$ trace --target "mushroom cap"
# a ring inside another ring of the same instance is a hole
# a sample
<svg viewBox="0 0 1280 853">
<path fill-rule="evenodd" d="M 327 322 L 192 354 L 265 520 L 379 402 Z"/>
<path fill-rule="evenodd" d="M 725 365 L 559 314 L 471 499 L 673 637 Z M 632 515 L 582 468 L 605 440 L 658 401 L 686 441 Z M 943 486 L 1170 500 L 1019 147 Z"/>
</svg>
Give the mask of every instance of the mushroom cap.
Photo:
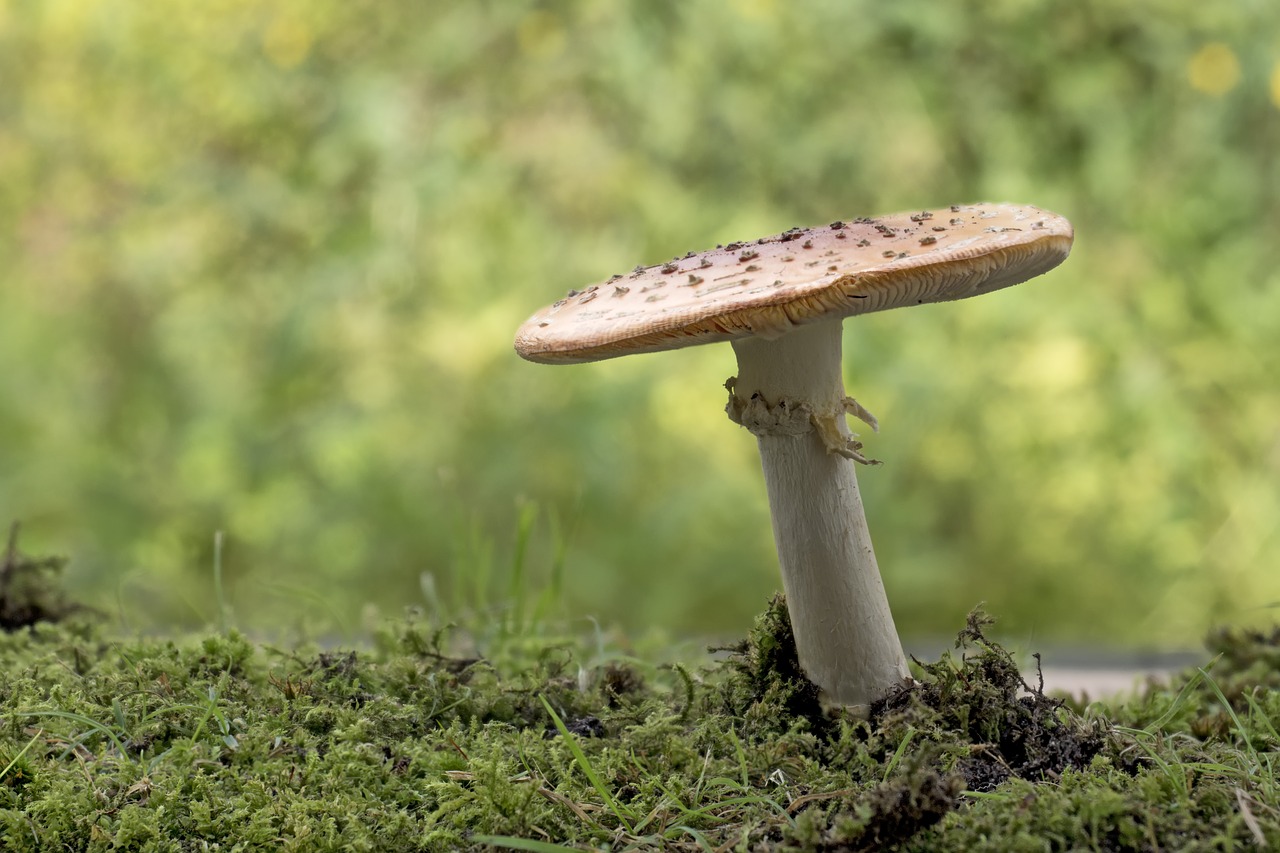
<svg viewBox="0 0 1280 853">
<path fill-rule="evenodd" d="M 964 299 L 1013 285 L 1047 272 L 1068 257 L 1074 229 L 1065 218 L 1036 207 L 1006 204 L 974 204 L 798 228 L 750 242 L 735 243 L 647 267 L 574 291 L 530 317 L 518 330 L 514 346 L 521 358 L 542 363 L 578 363 L 755 336 L 775 338 L 803 324 L 919 304 Z"/>
</svg>

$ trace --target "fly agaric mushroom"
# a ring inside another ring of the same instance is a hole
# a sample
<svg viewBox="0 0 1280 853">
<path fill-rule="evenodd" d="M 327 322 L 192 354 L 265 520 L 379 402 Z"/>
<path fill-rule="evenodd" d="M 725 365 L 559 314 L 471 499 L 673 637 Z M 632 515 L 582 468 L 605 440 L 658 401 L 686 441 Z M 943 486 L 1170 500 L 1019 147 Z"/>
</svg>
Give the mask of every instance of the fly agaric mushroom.
<svg viewBox="0 0 1280 853">
<path fill-rule="evenodd" d="M 729 418 L 757 436 L 784 587 L 801 666 L 832 703 L 857 706 L 873 702 L 910 676 L 881 581 L 854 472 L 854 462 L 868 463 L 844 419 L 850 413 L 876 428 L 875 419 L 843 391 L 840 323 L 845 317 L 905 306 L 962 299 L 1013 285 L 1047 272 L 1067 258 L 1074 232 L 1065 218 L 1030 206 L 977 204 L 834 223 L 729 245 L 648 267 L 573 292 L 532 316 L 518 329 L 514 349 L 526 360 L 551 364 L 578 363 L 728 340 L 738 358 L 738 375 L 727 382 Z"/>
</svg>

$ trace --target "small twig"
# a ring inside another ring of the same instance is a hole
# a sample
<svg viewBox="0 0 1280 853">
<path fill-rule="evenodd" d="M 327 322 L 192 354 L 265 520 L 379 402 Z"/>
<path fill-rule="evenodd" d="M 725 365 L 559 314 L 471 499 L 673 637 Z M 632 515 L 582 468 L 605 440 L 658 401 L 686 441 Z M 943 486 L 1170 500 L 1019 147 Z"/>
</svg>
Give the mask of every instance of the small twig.
<svg viewBox="0 0 1280 853">
<path fill-rule="evenodd" d="M 17 543 L 20 525 L 20 522 L 15 520 L 11 523 L 5 557 L 2 566 L 0 566 L 0 571 L 6 575 L 16 566 L 17 560 Z"/>
<path fill-rule="evenodd" d="M 221 634 L 228 634 L 227 613 L 222 581 L 222 557 L 224 537 L 223 531 L 219 530 L 214 532 L 213 575 L 214 595 L 218 610 L 219 629 Z"/>
<path fill-rule="evenodd" d="M 587 809 L 600 810 L 601 807 L 590 804 L 581 804 L 543 785 L 539 784 L 537 792 L 547 800 L 564 806 L 574 813 L 583 823 L 590 827 L 599 825 L 599 821 L 587 814 Z"/>
<path fill-rule="evenodd" d="M 6 551 L 3 561 L 0 565 L 0 609 L 4 608 L 7 603 L 8 591 L 12 576 L 18 564 L 18 557 L 17 544 L 20 525 L 19 521 L 15 520 L 11 523 Z"/>
<path fill-rule="evenodd" d="M 845 797 L 855 793 L 854 789 L 842 789 L 830 792 L 820 793 L 815 793 L 804 795 L 795 799 L 787 806 L 786 811 L 789 814 L 794 814 L 801 808 L 811 803 L 820 801 Z"/>
<path fill-rule="evenodd" d="M 1267 842 L 1266 837 L 1257 819 L 1254 815 L 1250 806 L 1253 802 L 1252 797 L 1240 787 L 1236 787 L 1234 791 L 1240 814 L 1258 847 L 1265 847 Z"/>
</svg>

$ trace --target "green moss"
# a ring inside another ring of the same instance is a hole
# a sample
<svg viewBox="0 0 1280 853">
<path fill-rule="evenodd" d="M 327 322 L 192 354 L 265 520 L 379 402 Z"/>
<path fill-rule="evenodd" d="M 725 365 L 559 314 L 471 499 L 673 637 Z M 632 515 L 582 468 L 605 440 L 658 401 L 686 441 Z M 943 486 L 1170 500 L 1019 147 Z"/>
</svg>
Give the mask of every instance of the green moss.
<svg viewBox="0 0 1280 853">
<path fill-rule="evenodd" d="M 798 665 L 784 603 L 779 598 L 727 658 L 697 671 L 584 655 L 561 637 L 528 636 L 489 655 L 461 630 L 445 633 L 416 619 L 386 624 L 371 649 L 270 649 L 234 632 L 184 639 L 124 639 L 89 621 L 42 623 L 0 637 L 0 664 L 8 676 L 0 688 L 0 839 L 5 850 L 225 848 L 319 850 L 449 850 L 544 844 L 615 849 L 868 850 L 1223 849 L 1256 842 L 1280 844 L 1280 796 L 1275 779 L 1280 705 L 1273 683 L 1277 635 L 1234 632 L 1214 637 L 1214 666 L 1113 707 L 1076 708 L 1053 699 L 1023 678 L 1010 655 L 985 635 L 990 621 L 975 613 L 959 635 L 955 652 L 916 667 L 917 683 L 884 699 L 865 720 L 825 707 Z"/>
</svg>

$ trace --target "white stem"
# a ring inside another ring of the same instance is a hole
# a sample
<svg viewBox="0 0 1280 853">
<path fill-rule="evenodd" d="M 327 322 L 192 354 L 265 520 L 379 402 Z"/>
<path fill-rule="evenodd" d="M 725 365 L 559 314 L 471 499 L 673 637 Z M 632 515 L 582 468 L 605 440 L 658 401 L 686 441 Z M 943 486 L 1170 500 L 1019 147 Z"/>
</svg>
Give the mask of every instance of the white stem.
<svg viewBox="0 0 1280 853">
<path fill-rule="evenodd" d="M 830 450 L 817 429 L 804 427 L 807 421 L 832 425 L 847 439 L 841 360 L 841 323 L 836 319 L 803 326 L 772 341 L 756 338 L 733 342 L 740 370 L 732 389 L 729 414 L 757 435 L 785 592 L 802 668 L 834 703 L 865 706 L 908 678 L 907 663 L 895 628 L 873 550 L 855 474 L 855 462 Z"/>
</svg>

